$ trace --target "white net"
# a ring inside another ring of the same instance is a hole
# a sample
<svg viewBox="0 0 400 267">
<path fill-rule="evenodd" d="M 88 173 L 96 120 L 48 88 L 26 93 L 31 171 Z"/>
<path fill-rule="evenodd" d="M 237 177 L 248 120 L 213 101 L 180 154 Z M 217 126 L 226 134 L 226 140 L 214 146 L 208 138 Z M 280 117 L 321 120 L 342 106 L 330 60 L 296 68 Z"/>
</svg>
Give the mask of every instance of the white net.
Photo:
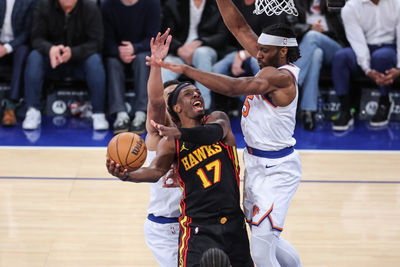
<svg viewBox="0 0 400 267">
<path fill-rule="evenodd" d="M 283 12 L 287 12 L 286 13 L 291 15 L 298 16 L 298 12 L 296 8 L 295 7 L 293 0 L 256 0 L 255 3 L 255 9 L 253 13 L 257 15 L 261 15 L 264 11 L 266 15 L 270 16 L 275 15 L 279 15 Z"/>
</svg>

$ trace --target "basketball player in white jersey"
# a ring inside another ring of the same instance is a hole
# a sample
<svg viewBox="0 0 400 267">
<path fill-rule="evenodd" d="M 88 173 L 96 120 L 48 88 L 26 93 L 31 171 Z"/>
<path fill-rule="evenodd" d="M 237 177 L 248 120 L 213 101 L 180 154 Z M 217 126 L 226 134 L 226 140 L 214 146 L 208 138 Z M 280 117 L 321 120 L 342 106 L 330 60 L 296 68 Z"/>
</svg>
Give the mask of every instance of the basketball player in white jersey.
<svg viewBox="0 0 400 267">
<path fill-rule="evenodd" d="M 297 78 L 299 73 L 299 68 L 289 62 L 295 62 L 300 56 L 295 35 L 289 27 L 282 24 L 272 25 L 266 28 L 259 37 L 253 32 L 231 0 L 216 0 L 220 11 L 226 25 L 240 43 L 253 57 L 257 58 L 260 68 L 259 73 L 254 77 L 235 78 L 201 71 L 187 65 L 160 62 L 160 66 L 185 75 L 201 83 L 214 92 L 230 96 L 247 95 L 243 108 L 241 124 L 247 147 L 244 152 L 245 173 L 244 194 L 244 203 L 245 214 L 252 230 L 251 239 L 252 257 L 257 267 L 284 266 L 301 266 L 299 257 L 295 249 L 286 241 L 282 240 L 280 236 L 289 205 L 301 179 L 301 164 L 298 152 L 293 149 L 296 141 L 293 137 L 298 96 Z"/>
<path fill-rule="evenodd" d="M 167 188 L 163 187 L 164 179 L 160 179 L 158 182 L 150 184 L 150 202 L 147 209 L 148 215 L 144 227 L 145 239 L 148 246 L 151 250 L 156 260 L 161 267 L 170 267 L 177 266 L 178 260 L 179 226 L 178 219 L 180 215 L 179 206 L 182 195 L 182 191 L 179 187 L 173 188 Z M 163 122 L 167 125 L 172 126 L 174 125 L 167 111 L 164 95 L 173 90 L 179 82 L 166 83 L 165 90 L 161 78 L 161 68 L 155 65 L 150 65 L 151 70 L 148 81 L 148 101 L 146 127 L 147 133 L 146 139 L 147 153 L 147 162 L 151 162 L 155 158 L 157 145 L 161 139 L 156 129 L 151 125 L 150 120 Z M 158 34 L 156 38 L 151 40 L 150 46 L 153 60 L 159 59 L 162 60 L 168 52 L 171 37 L 168 30 L 162 35 Z"/>
</svg>

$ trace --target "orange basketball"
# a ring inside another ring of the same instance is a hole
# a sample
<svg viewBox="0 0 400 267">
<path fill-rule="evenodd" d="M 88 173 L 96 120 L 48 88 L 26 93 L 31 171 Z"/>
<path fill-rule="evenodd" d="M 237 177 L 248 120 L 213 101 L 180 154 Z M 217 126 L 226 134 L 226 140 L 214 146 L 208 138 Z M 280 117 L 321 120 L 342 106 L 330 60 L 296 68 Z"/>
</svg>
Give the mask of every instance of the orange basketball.
<svg viewBox="0 0 400 267">
<path fill-rule="evenodd" d="M 145 143 L 143 139 L 138 135 L 134 133 L 130 132 L 123 132 L 113 137 L 110 141 L 107 148 L 107 154 L 111 160 L 112 160 L 130 171 L 138 170 L 144 163 L 146 159 L 147 155 L 147 148 Z"/>
</svg>

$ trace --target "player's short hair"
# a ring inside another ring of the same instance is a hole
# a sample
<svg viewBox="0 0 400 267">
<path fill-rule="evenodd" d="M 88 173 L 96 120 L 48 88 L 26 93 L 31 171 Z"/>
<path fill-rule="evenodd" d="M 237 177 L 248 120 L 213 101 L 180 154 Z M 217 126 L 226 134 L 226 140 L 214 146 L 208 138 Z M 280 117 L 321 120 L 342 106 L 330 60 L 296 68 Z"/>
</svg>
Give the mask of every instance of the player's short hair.
<svg viewBox="0 0 400 267">
<path fill-rule="evenodd" d="M 296 38 L 296 35 L 290 26 L 286 24 L 280 23 L 276 23 L 278 24 L 273 24 L 264 28 L 262 32 L 263 33 L 271 35 L 279 36 L 289 38 Z M 288 48 L 287 57 L 287 61 L 290 62 L 294 62 L 299 58 L 301 57 L 299 48 L 298 46 L 296 47 L 286 47 Z"/>
<path fill-rule="evenodd" d="M 200 261 L 200 267 L 230 267 L 231 265 L 229 258 L 226 253 L 222 250 L 218 248 L 211 248 L 206 251 L 203 254 Z"/>
<path fill-rule="evenodd" d="M 179 84 L 180 82 L 181 81 L 175 79 L 173 80 L 169 80 L 163 83 L 163 88 L 165 89 L 170 86 L 175 84 Z"/>
</svg>

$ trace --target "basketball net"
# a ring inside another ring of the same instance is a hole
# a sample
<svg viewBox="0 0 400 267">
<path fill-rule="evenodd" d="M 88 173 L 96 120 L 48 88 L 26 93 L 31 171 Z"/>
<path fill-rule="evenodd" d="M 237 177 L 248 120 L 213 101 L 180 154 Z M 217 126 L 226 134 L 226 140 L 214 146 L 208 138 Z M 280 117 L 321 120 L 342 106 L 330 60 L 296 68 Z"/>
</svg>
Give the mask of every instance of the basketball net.
<svg viewBox="0 0 400 267">
<path fill-rule="evenodd" d="M 290 15 L 298 16 L 298 12 L 296 8 L 295 7 L 293 0 L 256 0 L 255 3 L 255 9 L 253 12 L 254 14 L 259 15 L 265 12 L 266 15 L 270 16 L 275 15 L 279 15 L 283 12 L 285 12 Z"/>
</svg>

